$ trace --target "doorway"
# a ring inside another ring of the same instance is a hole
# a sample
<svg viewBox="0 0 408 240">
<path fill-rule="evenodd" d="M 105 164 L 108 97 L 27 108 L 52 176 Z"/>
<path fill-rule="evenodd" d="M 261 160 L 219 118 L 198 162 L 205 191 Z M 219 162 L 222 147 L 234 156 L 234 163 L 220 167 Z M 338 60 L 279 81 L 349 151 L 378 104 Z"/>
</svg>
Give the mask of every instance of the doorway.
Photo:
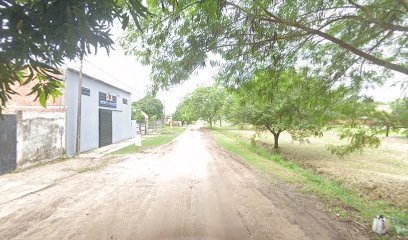
<svg viewBox="0 0 408 240">
<path fill-rule="evenodd" d="M 0 174 L 6 173 L 10 171 L 15 169 L 17 164 L 16 162 L 17 154 L 17 120 L 16 115 L 4 115 L 2 120 L 0 116 Z"/>
<path fill-rule="evenodd" d="M 103 109 L 99 109 L 99 147 L 107 146 L 108 145 L 112 144 L 112 111 L 110 110 Z"/>
</svg>

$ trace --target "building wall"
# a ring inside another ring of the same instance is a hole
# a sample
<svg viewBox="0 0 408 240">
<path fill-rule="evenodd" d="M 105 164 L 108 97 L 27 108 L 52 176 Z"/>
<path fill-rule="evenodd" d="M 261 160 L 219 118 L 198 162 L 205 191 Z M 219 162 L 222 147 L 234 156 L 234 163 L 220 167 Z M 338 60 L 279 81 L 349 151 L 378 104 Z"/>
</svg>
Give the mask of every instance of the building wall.
<svg viewBox="0 0 408 240">
<path fill-rule="evenodd" d="M 17 165 L 23 167 L 35 164 L 44 161 L 55 159 L 61 157 L 65 152 L 65 112 L 35 112 L 19 111 L 15 114 L 17 115 Z"/>
<path fill-rule="evenodd" d="M 17 85 L 12 86 L 12 88 L 17 94 L 12 95 L 10 100 L 5 104 L 7 104 L 4 113 L 13 113 L 17 111 L 44 112 L 64 112 L 65 110 L 62 96 L 59 96 L 54 99 L 51 98 L 47 100 L 46 107 L 41 106 L 38 100 L 35 100 L 36 96 L 35 94 L 29 94 L 34 86 L 38 83 L 38 80 L 34 80 L 29 83 L 23 86 Z"/>
<path fill-rule="evenodd" d="M 112 131 L 112 139 L 113 143 L 128 139 L 135 136 L 132 125 L 131 120 L 131 115 L 130 106 L 128 111 L 124 110 L 120 111 L 114 111 L 112 114 L 112 120 L 113 124 Z M 126 123 L 125 127 L 121 126 L 120 122 L 121 123 Z M 130 105 L 130 95 L 128 99 L 128 104 Z M 122 105 L 122 109 L 125 108 Z M 122 104 L 122 100 L 121 103 L 119 104 Z"/>
<path fill-rule="evenodd" d="M 130 93 L 114 87 L 102 82 L 87 75 L 83 75 L 83 87 L 90 89 L 90 96 L 82 95 L 81 116 L 81 152 L 91 150 L 99 147 L 99 110 L 100 108 L 112 110 L 112 139 L 113 143 L 133 137 L 134 135 L 131 124 L 131 98 Z M 65 97 L 67 117 L 66 127 L 67 135 L 67 155 L 71 156 L 75 154 L 76 138 L 77 116 L 78 89 L 79 79 L 79 73 L 71 69 L 67 69 L 65 72 Z M 113 109 L 101 107 L 99 105 L 99 92 L 109 93 L 117 96 L 117 108 Z M 127 98 L 128 103 L 127 105 L 123 104 L 122 99 Z"/>
</svg>

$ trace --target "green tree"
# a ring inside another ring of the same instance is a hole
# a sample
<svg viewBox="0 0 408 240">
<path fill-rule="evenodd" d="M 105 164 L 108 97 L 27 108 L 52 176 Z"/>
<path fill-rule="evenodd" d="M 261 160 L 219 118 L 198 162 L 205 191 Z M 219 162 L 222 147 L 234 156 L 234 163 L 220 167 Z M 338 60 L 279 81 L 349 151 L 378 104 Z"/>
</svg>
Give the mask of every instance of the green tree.
<svg viewBox="0 0 408 240">
<path fill-rule="evenodd" d="M 392 113 L 396 120 L 399 128 L 404 128 L 406 129 L 405 133 L 408 137 L 408 97 L 404 97 L 406 98 L 399 99 L 395 101 L 392 103 L 391 104 Z"/>
<path fill-rule="evenodd" d="M 402 127 L 407 127 L 408 125 L 408 97 L 404 97 L 406 98 L 396 100 L 392 104 L 391 102 L 392 113 L 398 117 L 398 120 Z"/>
<path fill-rule="evenodd" d="M 135 122 L 137 122 L 139 126 L 139 130 L 141 131 L 141 124 L 146 124 L 146 121 L 144 116 L 141 111 L 148 115 L 150 121 L 158 120 L 163 118 L 163 114 L 164 106 L 162 102 L 158 99 L 152 96 L 148 95 L 143 98 L 137 101 L 138 102 L 133 102 L 131 106 L 132 108 L 132 119 L 137 121 Z M 144 130 L 147 132 L 147 129 Z"/>
<path fill-rule="evenodd" d="M 334 108 L 335 118 L 336 122 L 341 124 L 338 135 L 340 140 L 342 139 L 347 140 L 347 144 L 328 145 L 328 149 L 334 154 L 342 156 L 358 151 L 362 152 L 364 148 L 376 148 L 380 146 L 380 140 L 378 135 L 383 129 L 384 125 L 382 113 L 377 110 L 378 105 L 372 98 L 359 95 L 359 91 L 355 88 L 350 88 L 343 100 L 338 103 Z"/>
<path fill-rule="evenodd" d="M 308 76 L 306 71 L 297 72 L 293 68 L 283 72 L 277 72 L 273 70 L 258 72 L 252 80 L 244 84 L 237 91 L 237 96 L 239 99 L 239 107 L 236 108 L 233 120 L 235 124 L 254 126 L 258 130 L 266 130 L 273 134 L 274 138 L 274 149 L 279 148 L 279 136 L 284 131 L 288 131 L 294 139 L 301 140 L 310 135 L 319 135 L 324 127 L 333 119 L 333 106 L 343 97 L 344 91 L 343 86 L 333 90 L 330 84 L 325 84 L 322 80 Z"/>
<path fill-rule="evenodd" d="M 340 145 L 328 145 L 328 149 L 334 154 L 342 156 L 349 154 L 353 152 L 360 151 L 360 152 L 365 148 L 369 147 L 370 148 L 378 148 L 380 145 L 380 139 L 376 136 L 377 132 L 367 128 L 359 126 L 355 127 L 343 127 L 339 136 L 340 139 L 347 139 L 348 143 Z"/>
<path fill-rule="evenodd" d="M 192 101 L 191 100 L 190 95 L 186 95 L 188 96 L 185 96 L 177 107 L 175 112 L 173 115 L 173 120 L 180 121 L 182 122 L 182 125 L 188 124 L 194 121 L 198 120 L 199 117 L 196 111 L 195 112 L 195 107 Z"/>
<path fill-rule="evenodd" d="M 144 125 L 146 127 L 146 120 L 144 116 L 141 111 L 141 107 L 134 103 L 132 103 L 132 120 L 135 120 L 137 123 L 139 127 L 139 133 L 142 133 L 142 125 Z M 147 131 L 145 128 L 145 134 Z"/>
<path fill-rule="evenodd" d="M 408 112 L 406 104 L 401 104 L 404 100 L 400 99 L 384 106 L 384 104 L 376 102 L 371 98 L 356 95 L 352 95 L 345 98 L 341 103 L 336 106 L 336 121 L 342 125 L 339 135 L 340 139 L 347 139 L 349 143 L 341 145 L 332 145 L 328 146 L 331 152 L 341 156 L 357 151 L 361 151 L 365 148 L 376 148 L 380 146 L 381 142 L 379 135 L 384 133 L 387 138 L 391 130 L 400 129 L 407 125 L 402 124 L 401 117 L 403 114 L 405 105 L 405 111 Z"/>
<path fill-rule="evenodd" d="M 388 138 L 390 130 L 397 129 L 408 125 L 408 121 L 404 123 L 404 108 L 403 99 L 397 100 L 387 105 L 375 102 L 372 98 L 359 97 L 355 95 L 343 101 L 339 110 L 341 116 L 337 118 L 342 120 L 344 125 L 353 128 L 363 125 L 370 128 L 371 133 L 384 133 Z"/>
<path fill-rule="evenodd" d="M 213 124 L 216 119 L 221 113 L 222 108 L 225 102 L 226 93 L 224 89 L 213 86 L 211 87 L 201 87 L 193 91 L 190 97 L 195 110 L 200 118 L 207 120 L 210 125 L 210 128 L 212 128 Z"/>
<path fill-rule="evenodd" d="M 230 123 L 234 123 L 235 119 L 235 115 L 238 110 L 239 106 L 239 99 L 235 93 L 231 91 L 227 92 L 229 93 L 226 99 L 226 101 L 223 108 L 222 113 L 225 120 Z"/>
<path fill-rule="evenodd" d="M 385 126 L 385 136 L 388 137 L 389 137 L 389 131 L 396 127 L 396 120 L 395 116 L 391 113 L 384 111 L 378 111 L 374 113 L 373 121 L 374 119 L 374 124 L 380 127 L 380 128 L 384 128 Z"/>
<path fill-rule="evenodd" d="M 210 87 L 201 87 L 196 89 L 190 94 L 183 98 L 183 101 L 179 105 L 176 111 L 176 119 L 183 121 L 192 121 L 201 118 L 209 122 L 211 129 L 214 122 L 220 115 L 224 106 L 227 95 L 226 91 L 222 88 L 212 86 Z"/>
<path fill-rule="evenodd" d="M 358 89 L 349 89 L 348 93 L 341 102 L 335 106 L 336 120 L 341 121 L 341 125 L 346 126 L 353 128 L 363 125 L 367 125 L 367 120 L 373 120 L 376 118 L 377 110 L 377 104 L 372 98 L 364 96 L 360 96 Z"/>
<path fill-rule="evenodd" d="M 104 48 L 109 53 L 113 43 L 110 33 L 110 29 L 115 19 L 119 20 L 124 28 L 128 27 L 129 19 L 133 19 L 135 25 L 139 25 L 140 19 L 147 16 L 147 10 L 139 0 L 101 0 L 97 1 L 81 0 L 1 0 L 0 6 L 0 114 L 11 94 L 17 94 L 12 89 L 13 85 L 26 84 L 36 78 L 40 81 L 32 88 L 32 94 L 36 94 L 43 106 L 50 95 L 54 97 L 60 94 L 59 90 L 62 86 L 58 67 L 67 59 L 76 59 L 97 51 L 98 48 Z"/>
<path fill-rule="evenodd" d="M 167 1 L 148 1 L 148 10 L 153 13 L 152 17 L 141 21 L 142 33 L 129 28 L 125 37 L 121 42 L 129 54 L 137 56 L 143 63 L 152 65 L 152 79 L 155 87 L 167 87 L 181 82 L 189 77 L 196 69 L 207 65 L 209 53 L 215 53 L 222 57 L 222 72 L 224 84 L 233 86 L 252 79 L 257 70 L 280 64 L 286 67 L 296 64 L 307 65 L 315 70 L 315 74 L 323 79 L 340 80 L 350 79 L 359 84 L 362 80 L 381 81 L 385 71 L 379 71 L 370 65 L 380 66 L 386 69 L 408 74 L 407 57 L 408 30 L 407 19 L 408 5 L 405 1 L 383 0 L 363 1 L 345 0 L 318 0 L 272 1 L 262 0 L 220 1 L 195 1 L 189 0 Z"/>
</svg>

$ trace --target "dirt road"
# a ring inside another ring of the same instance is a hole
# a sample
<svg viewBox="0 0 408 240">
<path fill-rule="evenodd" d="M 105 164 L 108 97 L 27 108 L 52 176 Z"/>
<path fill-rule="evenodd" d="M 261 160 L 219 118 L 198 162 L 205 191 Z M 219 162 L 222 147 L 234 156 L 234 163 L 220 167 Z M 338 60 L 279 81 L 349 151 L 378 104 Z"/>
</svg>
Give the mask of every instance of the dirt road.
<svg viewBox="0 0 408 240">
<path fill-rule="evenodd" d="M 78 164 L 79 159 L 29 170 L 23 173 L 12 174 L 0 177 L 0 239 L 201 239 L 368 239 L 358 233 L 353 226 L 329 218 L 315 201 L 302 197 L 290 190 L 276 186 L 226 153 L 217 148 L 204 130 L 188 129 L 172 143 L 143 153 L 128 156 L 101 169 L 79 173 L 72 170 L 72 165 Z M 34 191 L 27 190 L 23 187 L 46 182 L 50 175 L 57 175 L 56 180 Z"/>
</svg>

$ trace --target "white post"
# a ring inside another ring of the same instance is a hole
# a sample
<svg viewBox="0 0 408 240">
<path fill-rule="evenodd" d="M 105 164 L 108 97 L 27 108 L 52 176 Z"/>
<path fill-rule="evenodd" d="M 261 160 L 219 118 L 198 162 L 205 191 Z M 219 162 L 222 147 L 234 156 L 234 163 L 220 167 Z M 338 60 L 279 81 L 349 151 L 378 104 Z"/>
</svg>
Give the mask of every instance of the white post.
<svg viewBox="0 0 408 240">
<path fill-rule="evenodd" d="M 142 146 L 142 139 L 141 135 L 136 133 L 135 138 L 135 145 L 138 146 Z"/>
<path fill-rule="evenodd" d="M 148 132 L 149 118 L 147 114 L 145 112 L 141 111 L 141 112 L 145 119 L 145 124 L 146 122 L 145 127 L 145 132 L 147 135 Z"/>
</svg>

